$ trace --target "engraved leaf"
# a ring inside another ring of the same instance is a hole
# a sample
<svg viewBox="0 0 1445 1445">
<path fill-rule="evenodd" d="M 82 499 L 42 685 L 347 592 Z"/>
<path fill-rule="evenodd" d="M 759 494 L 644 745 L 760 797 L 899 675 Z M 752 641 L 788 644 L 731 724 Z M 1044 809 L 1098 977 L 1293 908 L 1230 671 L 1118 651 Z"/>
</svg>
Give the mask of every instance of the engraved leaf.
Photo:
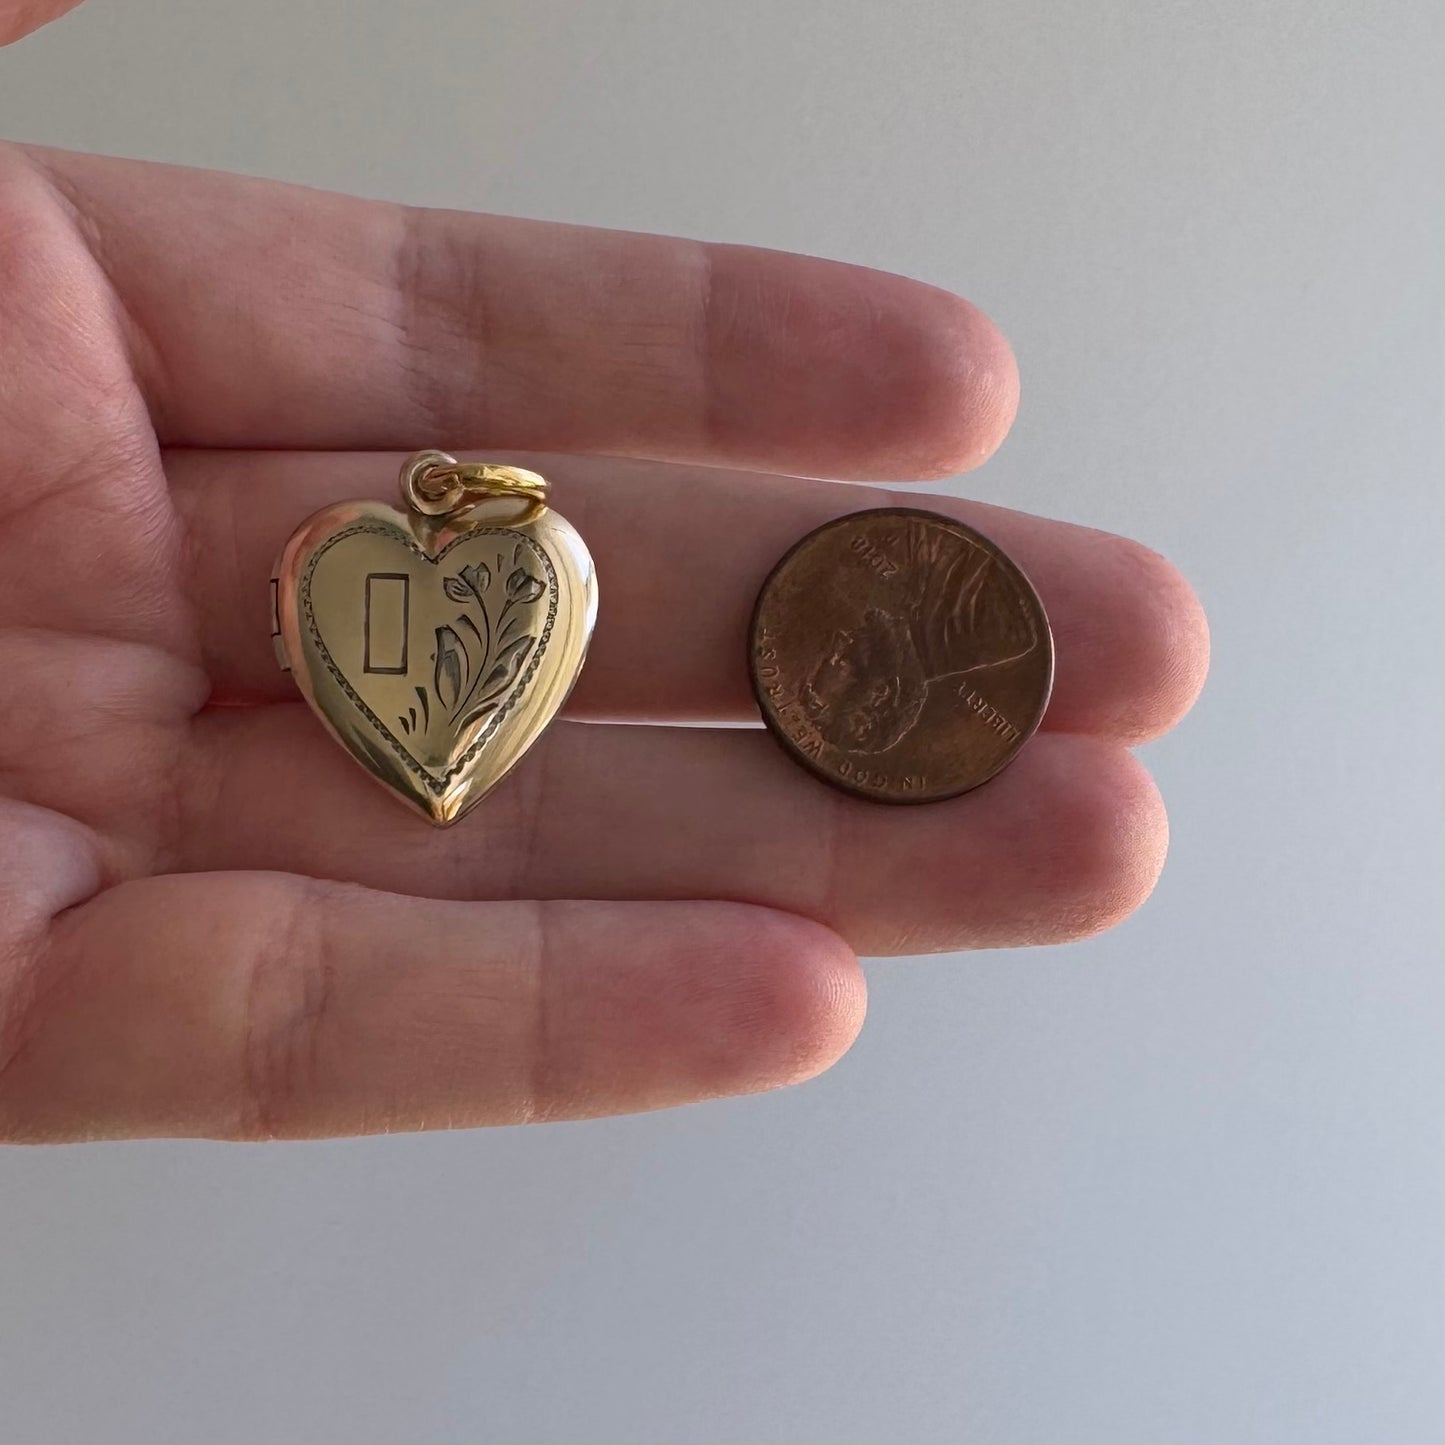
<svg viewBox="0 0 1445 1445">
<path fill-rule="evenodd" d="M 483 691 L 489 695 L 507 686 L 515 679 L 532 647 L 535 639 L 529 635 L 512 641 L 497 654 L 496 664 L 488 674 L 483 684 Z"/>
<path fill-rule="evenodd" d="M 464 580 L 458 576 L 446 576 L 443 582 L 444 593 L 452 602 L 465 603 L 471 600 L 471 592 Z"/>
<path fill-rule="evenodd" d="M 496 701 L 492 701 L 483 704 L 473 710 L 458 722 L 456 726 L 459 733 L 468 727 L 495 711 L 500 704 Z"/>
<path fill-rule="evenodd" d="M 519 566 L 510 575 L 507 582 L 507 594 L 513 601 L 530 602 L 537 600 L 544 592 L 544 585 L 539 579 Z"/>
<path fill-rule="evenodd" d="M 436 627 L 436 647 L 433 685 L 437 696 L 445 708 L 452 708 L 461 696 L 466 660 L 465 648 L 454 629 L 446 625 Z"/>
</svg>

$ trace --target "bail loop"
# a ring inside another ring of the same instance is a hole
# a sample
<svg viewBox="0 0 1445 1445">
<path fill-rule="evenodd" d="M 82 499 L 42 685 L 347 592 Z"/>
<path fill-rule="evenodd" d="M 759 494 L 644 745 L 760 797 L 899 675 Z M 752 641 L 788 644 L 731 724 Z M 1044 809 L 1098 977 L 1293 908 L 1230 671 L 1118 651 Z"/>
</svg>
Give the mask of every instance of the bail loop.
<svg viewBox="0 0 1445 1445">
<path fill-rule="evenodd" d="M 545 506 L 549 485 L 540 474 L 522 468 L 483 462 L 460 462 L 452 455 L 436 450 L 424 450 L 413 454 L 401 465 L 400 487 L 403 500 L 410 509 L 425 516 L 438 517 L 462 512 L 490 498 L 515 498 L 539 506 Z"/>
</svg>

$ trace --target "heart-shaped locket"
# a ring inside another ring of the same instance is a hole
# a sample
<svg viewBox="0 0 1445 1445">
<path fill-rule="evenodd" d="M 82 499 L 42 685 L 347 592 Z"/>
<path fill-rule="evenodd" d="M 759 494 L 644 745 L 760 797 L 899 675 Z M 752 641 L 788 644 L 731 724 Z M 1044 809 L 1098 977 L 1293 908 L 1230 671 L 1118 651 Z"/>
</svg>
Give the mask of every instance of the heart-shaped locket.
<svg viewBox="0 0 1445 1445">
<path fill-rule="evenodd" d="M 543 502 L 545 484 L 531 474 L 473 465 L 471 471 L 531 478 L 526 490 L 492 481 L 464 494 L 453 481 L 429 514 L 363 501 L 332 506 L 307 520 L 286 545 L 273 580 L 273 626 L 278 656 L 327 728 L 365 769 L 439 826 L 455 822 L 501 780 L 555 717 L 580 673 L 596 617 L 597 589 L 593 562 L 578 532 Z"/>
</svg>

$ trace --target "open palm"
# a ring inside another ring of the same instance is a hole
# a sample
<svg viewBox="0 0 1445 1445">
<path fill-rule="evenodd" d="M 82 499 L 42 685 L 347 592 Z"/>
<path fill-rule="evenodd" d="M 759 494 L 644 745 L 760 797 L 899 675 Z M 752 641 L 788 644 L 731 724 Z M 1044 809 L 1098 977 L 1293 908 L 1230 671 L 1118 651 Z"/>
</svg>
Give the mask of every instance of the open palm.
<svg viewBox="0 0 1445 1445">
<path fill-rule="evenodd" d="M 379 204 L 226 176 L 13 147 L 0 153 L 0 1136 L 23 1139 L 163 1133 L 256 1137 L 506 1122 L 646 1108 L 798 1080 L 833 1061 L 860 1025 L 864 991 L 855 956 L 1076 938 L 1122 917 L 1148 893 L 1164 855 L 1165 821 L 1153 788 L 1126 748 L 1171 726 L 1198 690 L 1207 651 L 1198 605 L 1169 565 L 1135 544 L 1084 529 L 937 497 L 922 502 L 979 526 L 1015 555 L 1039 586 L 1055 626 L 1059 671 L 1045 729 L 988 788 L 929 809 L 883 809 L 822 788 L 755 728 L 678 726 L 752 721 L 742 645 L 751 599 L 776 556 L 824 518 L 884 501 L 885 493 L 801 476 L 928 479 L 979 463 L 1000 442 L 1015 409 L 1015 371 L 1006 345 L 982 315 L 955 297 L 900 278 L 783 254 Z M 596 558 L 604 602 L 591 657 L 564 719 L 458 829 L 435 832 L 386 795 L 332 744 L 273 661 L 266 581 L 277 550 L 300 519 L 331 500 L 392 493 L 398 453 L 432 446 L 508 459 L 542 470 Z"/>
</svg>

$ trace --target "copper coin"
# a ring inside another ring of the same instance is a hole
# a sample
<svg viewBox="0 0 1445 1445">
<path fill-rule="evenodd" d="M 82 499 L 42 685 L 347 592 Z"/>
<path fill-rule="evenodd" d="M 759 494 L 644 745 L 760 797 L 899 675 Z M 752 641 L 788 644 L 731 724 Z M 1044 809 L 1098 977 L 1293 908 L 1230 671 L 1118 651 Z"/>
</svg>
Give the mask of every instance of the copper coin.
<svg viewBox="0 0 1445 1445">
<path fill-rule="evenodd" d="M 790 754 L 826 782 L 872 801 L 901 804 L 940 801 L 979 786 L 1011 761 L 1042 719 L 1053 682 L 1053 645 L 1044 607 L 1026 576 L 1000 548 L 970 527 L 936 513 L 906 507 L 861 511 L 833 520 L 805 536 L 777 564 L 760 590 L 750 629 L 750 674 L 765 723 Z"/>
</svg>

